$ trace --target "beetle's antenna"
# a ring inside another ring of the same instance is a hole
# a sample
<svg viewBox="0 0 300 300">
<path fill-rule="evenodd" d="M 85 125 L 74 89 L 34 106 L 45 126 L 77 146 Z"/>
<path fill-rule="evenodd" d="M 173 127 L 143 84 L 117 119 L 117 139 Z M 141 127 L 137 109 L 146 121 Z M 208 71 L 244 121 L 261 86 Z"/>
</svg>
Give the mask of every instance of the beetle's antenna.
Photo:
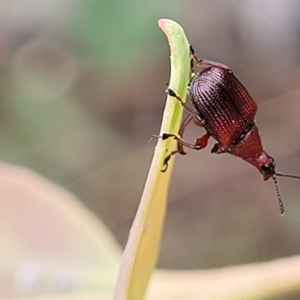
<svg viewBox="0 0 300 300">
<path fill-rule="evenodd" d="M 275 175 L 273 175 L 272 178 L 274 182 L 276 190 L 278 200 L 279 204 L 279 210 L 281 215 L 283 216 L 284 212 L 284 207 L 281 197 L 278 186 L 277 179 Z M 276 175 L 278 175 L 277 172 Z"/>
<path fill-rule="evenodd" d="M 300 180 L 300 176 L 288 174 L 277 173 L 276 171 L 275 175 L 282 177 L 287 177 L 296 179 Z"/>
</svg>

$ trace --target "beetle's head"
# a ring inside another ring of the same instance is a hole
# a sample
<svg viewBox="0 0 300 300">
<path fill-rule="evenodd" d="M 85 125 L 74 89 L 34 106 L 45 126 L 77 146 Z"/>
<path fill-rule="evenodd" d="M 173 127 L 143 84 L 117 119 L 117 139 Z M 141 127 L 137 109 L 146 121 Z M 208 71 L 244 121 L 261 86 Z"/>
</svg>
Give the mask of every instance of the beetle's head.
<svg viewBox="0 0 300 300">
<path fill-rule="evenodd" d="M 271 157 L 266 154 L 266 158 L 265 159 L 261 165 L 259 165 L 259 170 L 263 176 L 264 180 L 268 180 L 271 177 L 276 173 L 275 170 L 275 160 Z"/>
<path fill-rule="evenodd" d="M 252 158 L 247 159 L 247 161 L 256 167 L 260 172 L 263 176 L 264 180 L 267 180 L 275 174 L 275 163 L 274 159 L 270 156 L 264 151 L 261 151 L 260 153 Z"/>
<path fill-rule="evenodd" d="M 277 182 L 277 178 L 276 176 L 293 178 L 296 179 L 300 180 L 300 176 L 287 174 L 279 173 L 275 171 L 275 160 L 264 151 L 260 151 L 262 152 L 260 153 L 253 158 L 248 159 L 247 161 L 256 167 L 257 167 L 260 172 L 263 176 L 264 180 L 267 180 L 272 177 L 276 189 L 278 201 L 279 201 L 279 206 L 280 212 L 283 216 L 284 211 L 284 207 L 281 198 Z"/>
</svg>

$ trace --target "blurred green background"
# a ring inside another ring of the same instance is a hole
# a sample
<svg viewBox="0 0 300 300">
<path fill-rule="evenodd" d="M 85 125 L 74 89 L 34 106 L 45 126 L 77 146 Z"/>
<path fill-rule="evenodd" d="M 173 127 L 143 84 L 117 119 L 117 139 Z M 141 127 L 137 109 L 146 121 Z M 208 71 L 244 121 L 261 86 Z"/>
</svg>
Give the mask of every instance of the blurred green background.
<svg viewBox="0 0 300 300">
<path fill-rule="evenodd" d="M 0 161 L 28 167 L 73 193 L 100 218 L 113 234 L 121 247 L 125 244 L 130 226 L 137 208 L 155 145 L 155 140 L 148 145 L 151 134 L 158 134 L 165 98 L 164 92 L 169 76 L 169 52 L 166 39 L 157 27 L 157 20 L 161 17 L 175 19 L 183 26 L 198 56 L 229 65 L 248 89 L 259 105 L 257 120 L 265 150 L 276 159 L 278 171 L 300 175 L 300 18 L 300 4 L 297 0 L 255 1 L 246 0 L 240 1 L 195 0 L 191 1 L 91 0 L 80 1 L 62 0 L 42 1 L 1 0 L 0 8 Z M 211 155 L 210 150 L 215 141 L 210 141 L 208 148 L 200 152 L 190 152 L 187 156 L 177 158 L 171 188 L 165 229 L 158 266 L 162 268 L 181 269 L 209 268 L 267 260 L 298 254 L 300 249 L 300 185 L 297 181 L 279 178 L 279 186 L 286 209 L 284 219 L 279 216 L 275 189 L 272 182 L 264 182 L 261 175 L 251 166 L 229 155 Z M 35 294 L 28 288 L 25 292 L 11 284 L 11 288 L 0 290 L 0 298 Z M 185 135 L 189 141 L 204 133 L 200 128 L 190 126 Z M 0 257 L 0 265 L 6 258 L 5 250 Z"/>
</svg>

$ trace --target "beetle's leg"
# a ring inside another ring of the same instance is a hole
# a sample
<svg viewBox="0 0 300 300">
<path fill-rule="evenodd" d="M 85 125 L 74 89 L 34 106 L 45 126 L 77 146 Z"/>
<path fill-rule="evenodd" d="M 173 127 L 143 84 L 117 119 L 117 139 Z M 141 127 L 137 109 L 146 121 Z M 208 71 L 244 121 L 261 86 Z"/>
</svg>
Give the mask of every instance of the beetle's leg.
<svg viewBox="0 0 300 300">
<path fill-rule="evenodd" d="M 183 135 L 183 134 L 186 127 L 194 118 L 194 116 L 190 114 L 189 115 L 185 117 L 185 118 L 181 124 L 178 134 L 182 139 Z M 177 153 L 182 154 L 180 155 L 185 155 L 186 153 L 183 148 L 183 145 L 179 143 L 177 143 L 177 152 L 171 155 L 173 155 Z M 173 151 L 171 152 L 176 152 L 174 151 Z"/>
<path fill-rule="evenodd" d="M 178 153 L 182 155 L 188 154 L 184 151 L 182 144 L 178 142 L 177 145 L 177 150 L 172 151 L 169 155 L 165 157 L 163 169 L 160 171 L 164 172 L 167 170 L 168 166 L 168 162 L 172 156 Z M 188 124 L 194 119 L 194 116 L 190 114 L 183 120 L 183 121 L 181 124 L 178 134 L 178 135 L 182 137 L 185 129 Z"/>
<path fill-rule="evenodd" d="M 164 160 L 163 169 L 162 167 L 161 172 L 165 172 L 168 168 L 168 163 L 172 156 L 180 152 L 177 151 L 179 150 L 173 150 L 175 151 L 171 151 L 170 154 L 167 155 Z"/>
<path fill-rule="evenodd" d="M 203 59 L 199 59 L 195 54 L 193 47 L 190 44 L 190 50 L 192 59 L 196 62 L 196 65 L 201 67 L 202 66 L 209 66 L 216 67 L 220 68 L 224 70 L 232 70 L 229 67 L 221 63 L 211 61 Z M 193 66 L 192 62 L 191 65 L 192 66 Z"/>
<path fill-rule="evenodd" d="M 185 118 L 181 124 L 180 128 L 178 132 L 178 136 L 180 136 L 182 139 L 184 131 L 187 125 L 193 120 L 194 116 L 190 114 L 189 115 L 185 117 Z M 179 143 L 177 143 L 177 151 L 171 151 L 175 153 L 171 155 L 173 155 L 177 153 L 182 154 L 180 155 L 185 155 L 186 153 L 183 149 L 183 145 Z M 168 134 L 164 133 L 162 136 L 156 135 L 152 135 L 152 139 L 154 137 L 158 138 L 162 138 L 162 140 L 168 139 L 173 134 Z M 177 136 L 177 135 L 174 134 L 174 136 Z"/>
<path fill-rule="evenodd" d="M 172 151 L 165 159 L 164 162 L 164 167 L 160 170 L 163 172 L 167 171 L 168 167 L 168 162 L 172 156 L 178 153 L 182 155 L 184 155 L 187 153 L 183 150 L 183 146 L 181 143 L 177 143 L 177 150 Z M 186 127 L 194 118 L 194 116 L 190 114 L 185 117 L 185 118 L 182 122 L 179 129 L 178 134 L 178 135 L 182 137 L 183 135 L 183 133 Z M 164 139 L 162 140 L 169 138 L 164 136 L 168 135 L 166 134 L 161 135 L 163 136 L 152 135 L 152 137 L 156 137 Z"/>
<path fill-rule="evenodd" d="M 225 146 L 219 142 L 220 143 L 216 143 L 211 150 L 211 153 L 221 154 L 224 153 L 231 153 L 230 148 L 229 148 Z"/>
<path fill-rule="evenodd" d="M 211 136 L 210 133 L 207 132 L 207 133 L 200 137 L 199 137 L 195 140 L 195 144 L 200 146 L 201 148 L 198 150 L 205 148 L 207 146 L 208 140 L 210 137 Z"/>
<path fill-rule="evenodd" d="M 178 149 L 174 151 L 173 151 L 167 156 L 166 157 L 164 161 L 164 168 L 160 171 L 164 172 L 167 170 L 169 161 L 172 156 L 178 153 L 183 154 L 187 154 L 183 151 L 183 146 L 184 146 L 194 150 L 200 150 L 206 147 L 210 136 L 210 134 L 208 133 L 196 139 L 194 144 L 192 144 L 186 141 L 179 136 L 174 134 L 169 134 L 165 133 L 164 135 L 163 133 L 162 139 L 165 140 L 173 137 L 178 143 L 177 145 Z M 179 149 L 182 149 L 183 153 L 179 152 Z M 186 118 L 187 121 L 190 118 Z M 188 124 L 191 121 L 189 120 Z"/>
<path fill-rule="evenodd" d="M 204 126 L 205 123 L 203 119 L 198 115 L 179 97 L 171 88 L 167 88 L 166 93 L 170 96 L 176 98 L 185 109 L 196 119 Z"/>
<path fill-rule="evenodd" d="M 194 121 L 195 125 L 200 126 L 198 127 L 203 127 L 205 125 L 205 121 L 203 120 L 200 122 L 198 118 L 195 118 Z"/>
<path fill-rule="evenodd" d="M 210 134 L 208 133 L 196 139 L 194 144 L 188 142 L 179 136 L 175 134 L 172 134 L 164 133 L 162 137 L 163 140 L 165 140 L 169 138 L 174 138 L 177 142 L 181 144 L 181 145 L 194 150 L 200 150 L 206 147 Z"/>
</svg>

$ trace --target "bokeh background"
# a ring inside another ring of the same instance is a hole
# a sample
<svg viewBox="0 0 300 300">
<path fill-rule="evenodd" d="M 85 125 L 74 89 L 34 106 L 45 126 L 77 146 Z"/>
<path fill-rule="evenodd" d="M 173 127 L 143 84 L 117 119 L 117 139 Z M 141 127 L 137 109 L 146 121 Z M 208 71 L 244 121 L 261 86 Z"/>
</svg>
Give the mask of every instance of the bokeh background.
<svg viewBox="0 0 300 300">
<path fill-rule="evenodd" d="M 97 215 L 115 237 L 121 247 L 125 245 L 130 227 L 139 202 L 156 142 L 148 142 L 152 134 L 158 134 L 165 100 L 165 89 L 169 76 L 169 51 L 166 39 L 156 24 L 159 18 L 172 18 L 182 25 L 198 56 L 226 64 L 231 67 L 256 100 L 259 108 L 256 118 L 265 150 L 276 159 L 278 171 L 300 175 L 300 3 L 296 0 L 259 1 L 255 0 L 226 1 L 208 0 L 179 1 L 115 0 L 53 0 L 49 1 L 29 0 L 0 0 L 0 158 L 2 162 L 28 167 L 77 196 L 83 204 Z M 165 227 L 158 267 L 170 269 L 216 268 L 229 265 L 263 261 L 298 254 L 300 250 L 300 182 L 279 177 L 279 187 L 286 209 L 284 218 L 280 217 L 274 182 L 264 182 L 258 171 L 241 160 L 227 155 L 213 155 L 209 152 L 215 141 L 210 141 L 209 147 L 201 152 L 189 151 L 187 156 L 177 157 L 171 187 Z M 204 133 L 201 128 L 190 126 L 186 133 L 186 139 L 191 140 Z M 12 287 L 2 291 L 4 296 L 23 295 Z"/>
</svg>

